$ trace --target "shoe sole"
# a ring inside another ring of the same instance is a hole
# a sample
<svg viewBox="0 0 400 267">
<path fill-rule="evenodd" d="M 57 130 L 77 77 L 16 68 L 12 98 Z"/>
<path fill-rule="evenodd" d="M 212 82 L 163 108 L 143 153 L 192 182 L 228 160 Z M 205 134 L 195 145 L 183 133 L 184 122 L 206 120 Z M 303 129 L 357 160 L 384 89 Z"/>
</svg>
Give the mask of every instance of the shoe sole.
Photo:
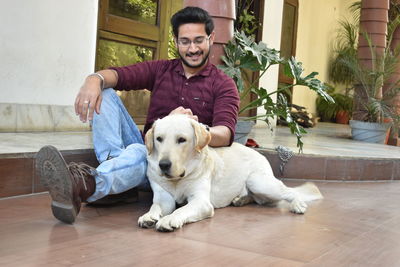
<svg viewBox="0 0 400 267">
<path fill-rule="evenodd" d="M 51 206 L 54 217 L 65 223 L 72 224 L 75 220 L 77 213 L 73 203 L 73 187 L 68 168 L 60 152 L 54 146 L 45 146 L 36 154 L 35 167 L 37 174 L 40 178 L 40 182 L 48 189 L 52 200 Z"/>
</svg>

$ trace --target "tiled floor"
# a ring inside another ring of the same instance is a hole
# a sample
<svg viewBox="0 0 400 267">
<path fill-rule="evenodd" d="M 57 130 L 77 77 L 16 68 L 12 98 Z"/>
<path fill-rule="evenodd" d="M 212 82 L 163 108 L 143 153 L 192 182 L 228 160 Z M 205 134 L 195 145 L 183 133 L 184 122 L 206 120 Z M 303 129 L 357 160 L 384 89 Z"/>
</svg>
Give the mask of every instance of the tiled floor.
<svg viewBox="0 0 400 267">
<path fill-rule="evenodd" d="M 173 233 L 159 233 L 151 229 L 140 229 L 135 222 L 151 205 L 151 193 L 141 192 L 140 202 L 105 208 L 83 207 L 75 225 L 65 225 L 54 219 L 50 210 L 50 199 L 47 193 L 0 199 L 0 266 L 233 266 L 400 266 L 400 215 L 398 211 L 400 181 L 370 182 L 336 182 L 318 181 L 318 185 L 325 199 L 310 204 L 308 212 L 303 216 L 289 213 L 285 207 L 269 208 L 252 205 L 239 208 L 229 207 L 217 210 L 213 218 L 189 225 Z M 299 161 L 319 155 L 329 156 L 396 160 L 400 158 L 400 149 L 396 147 L 356 142 L 350 139 L 348 126 L 319 123 L 317 128 L 309 129 L 309 133 L 304 139 L 304 158 Z M 35 153 L 45 144 L 51 144 L 63 150 L 75 150 L 92 151 L 90 132 L 79 133 L 20 133 L 0 134 L 1 161 L 7 171 L 10 161 L 20 161 L 28 157 L 31 165 Z M 288 128 L 277 127 L 273 135 L 264 127 L 256 127 L 250 135 L 263 147 L 272 150 L 278 145 L 284 145 L 296 151 L 296 139 L 288 133 Z M 9 172 L 9 179 L 4 179 L 4 172 L 0 185 L 0 191 L 12 182 L 16 184 L 21 177 Z M 289 185 L 297 185 L 301 181 L 285 180 Z M 378 160 L 375 166 L 383 165 Z"/>
<path fill-rule="evenodd" d="M 304 215 L 291 214 L 285 207 L 274 208 L 251 205 L 238 208 L 229 207 L 217 210 L 213 218 L 188 225 L 172 233 L 160 233 L 152 229 L 141 229 L 136 225 L 137 218 L 147 211 L 151 203 L 150 193 L 141 193 L 140 202 L 105 208 L 84 207 L 74 225 L 65 225 L 54 219 L 49 208 L 50 200 L 48 194 L 41 194 L 0 200 L 0 266 L 187 266 L 322 266 L 326 267 L 349 266 L 400 266 L 400 214 L 397 207 L 400 202 L 400 181 L 395 182 L 316 182 L 326 199 L 310 204 L 308 212 Z M 291 185 L 297 185 L 299 181 L 284 181 Z"/>
</svg>

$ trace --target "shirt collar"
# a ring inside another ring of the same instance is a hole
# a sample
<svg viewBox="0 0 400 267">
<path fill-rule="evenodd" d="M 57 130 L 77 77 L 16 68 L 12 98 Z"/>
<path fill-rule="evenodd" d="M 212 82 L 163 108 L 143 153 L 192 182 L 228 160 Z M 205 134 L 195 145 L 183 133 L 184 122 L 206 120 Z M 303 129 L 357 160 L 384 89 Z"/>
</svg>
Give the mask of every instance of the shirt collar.
<svg viewBox="0 0 400 267">
<path fill-rule="evenodd" d="M 198 73 L 193 76 L 209 76 L 211 73 L 212 67 L 212 63 L 210 62 L 210 58 L 208 58 L 208 60 L 204 68 Z M 175 70 L 175 72 L 179 73 L 180 75 L 185 76 L 184 71 L 182 64 L 183 64 L 181 60 L 179 59 L 176 61 L 180 62 L 176 65 Z"/>
</svg>

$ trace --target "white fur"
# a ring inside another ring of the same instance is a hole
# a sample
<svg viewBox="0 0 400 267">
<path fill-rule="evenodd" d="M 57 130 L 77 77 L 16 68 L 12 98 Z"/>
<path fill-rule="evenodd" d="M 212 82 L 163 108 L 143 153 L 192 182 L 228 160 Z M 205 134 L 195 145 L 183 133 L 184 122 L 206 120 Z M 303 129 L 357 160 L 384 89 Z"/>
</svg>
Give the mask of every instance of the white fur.
<svg viewBox="0 0 400 267">
<path fill-rule="evenodd" d="M 146 136 L 146 144 L 149 150 L 147 175 L 154 193 L 153 203 L 149 211 L 138 219 L 139 226 L 147 228 L 155 226 L 158 231 L 172 231 L 183 226 L 184 224 L 201 220 L 213 216 L 215 208 L 221 208 L 230 205 L 241 206 L 254 201 L 260 204 L 269 204 L 284 200 L 289 201 L 289 208 L 292 212 L 302 214 L 306 211 L 307 207 L 306 201 L 321 199 L 322 195 L 314 184 L 308 183 L 296 188 L 290 188 L 274 177 L 271 167 L 267 159 L 256 151 L 237 143 L 233 143 L 231 147 L 212 148 L 207 145 L 210 140 L 210 134 L 206 131 L 205 127 L 184 115 L 172 115 L 156 121 Z M 172 163 L 170 170 L 164 173 L 158 165 L 161 160 L 168 160 Z M 184 206 L 176 209 L 176 203 Z"/>
</svg>

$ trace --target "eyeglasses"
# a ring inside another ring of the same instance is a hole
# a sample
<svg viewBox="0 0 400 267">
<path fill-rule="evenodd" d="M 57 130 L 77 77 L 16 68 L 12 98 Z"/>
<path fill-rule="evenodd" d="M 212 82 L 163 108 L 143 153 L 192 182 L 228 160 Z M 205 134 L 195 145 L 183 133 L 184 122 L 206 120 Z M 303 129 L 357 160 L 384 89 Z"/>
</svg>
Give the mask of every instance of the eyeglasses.
<svg viewBox="0 0 400 267">
<path fill-rule="evenodd" d="M 190 47 L 192 43 L 197 47 L 198 47 L 204 44 L 205 42 L 206 41 L 210 39 L 211 35 L 207 36 L 196 37 L 193 41 L 187 38 L 181 38 L 177 40 L 178 46 L 180 46 L 182 48 L 188 48 Z"/>
</svg>

